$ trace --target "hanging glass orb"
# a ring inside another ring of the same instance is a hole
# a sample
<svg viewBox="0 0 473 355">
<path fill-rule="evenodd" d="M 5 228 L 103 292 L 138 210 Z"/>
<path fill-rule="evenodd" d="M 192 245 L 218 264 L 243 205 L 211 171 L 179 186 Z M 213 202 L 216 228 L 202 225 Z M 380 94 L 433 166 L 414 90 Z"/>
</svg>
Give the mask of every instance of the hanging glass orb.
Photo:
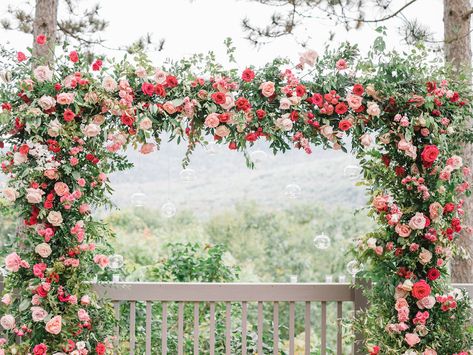
<svg viewBox="0 0 473 355">
<path fill-rule="evenodd" d="M 349 261 L 346 267 L 347 272 L 354 277 L 356 276 L 356 274 L 363 270 L 364 266 L 356 260 Z"/>
<path fill-rule="evenodd" d="M 343 174 L 344 176 L 349 178 L 351 180 L 355 180 L 359 178 L 361 174 L 362 170 L 360 166 L 356 165 L 347 165 L 344 169 Z"/>
<path fill-rule="evenodd" d="M 213 142 L 209 142 L 205 147 L 207 154 L 212 155 L 212 156 L 217 154 L 219 149 L 219 147 L 217 143 Z"/>
<path fill-rule="evenodd" d="M 122 268 L 124 264 L 124 259 L 122 255 L 116 254 L 109 257 L 109 268 L 116 270 Z"/>
<path fill-rule="evenodd" d="M 144 193 L 138 192 L 137 193 L 133 193 L 131 196 L 131 201 L 133 206 L 136 207 L 141 207 L 145 206 L 146 199 L 146 195 Z"/>
<path fill-rule="evenodd" d="M 300 197 L 301 193 L 302 190 L 300 186 L 296 184 L 288 184 L 285 189 L 285 193 L 288 198 L 292 199 L 296 199 Z"/>
<path fill-rule="evenodd" d="M 195 177 L 196 173 L 194 169 L 188 168 L 186 168 L 182 170 L 181 171 L 179 174 L 182 181 L 186 182 L 190 182 L 195 180 Z"/>
<path fill-rule="evenodd" d="M 331 244 L 331 239 L 326 235 L 322 233 L 323 234 L 315 236 L 313 241 L 316 248 L 321 250 L 325 250 L 329 248 Z"/>
<path fill-rule="evenodd" d="M 267 161 L 268 156 L 267 153 L 261 150 L 257 150 L 250 153 L 250 159 L 253 164 L 255 164 L 255 166 L 260 166 Z"/>
<path fill-rule="evenodd" d="M 167 202 L 163 204 L 161 208 L 161 214 L 166 218 L 171 218 L 175 216 L 177 210 L 175 205 L 171 202 Z"/>
</svg>

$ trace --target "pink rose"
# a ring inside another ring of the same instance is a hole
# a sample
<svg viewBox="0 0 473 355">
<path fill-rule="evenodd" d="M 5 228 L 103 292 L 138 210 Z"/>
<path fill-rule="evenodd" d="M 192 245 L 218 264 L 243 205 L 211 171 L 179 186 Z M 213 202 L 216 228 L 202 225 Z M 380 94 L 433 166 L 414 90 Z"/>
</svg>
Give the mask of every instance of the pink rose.
<svg viewBox="0 0 473 355">
<path fill-rule="evenodd" d="M 44 110 L 49 110 L 54 107 L 55 107 L 56 103 L 56 101 L 53 97 L 44 95 L 46 96 L 42 96 L 38 101 L 38 105 Z"/>
<path fill-rule="evenodd" d="M 429 207 L 429 211 L 430 219 L 434 221 L 437 221 L 441 216 L 443 212 L 443 208 L 441 204 L 438 202 L 433 202 Z"/>
<path fill-rule="evenodd" d="M 32 317 L 33 321 L 36 322 L 42 321 L 48 316 L 48 312 L 47 312 L 41 307 L 34 306 L 36 307 L 31 307 Z"/>
<path fill-rule="evenodd" d="M 360 137 L 360 141 L 361 143 L 364 147 L 368 147 L 372 144 L 373 140 L 370 134 L 369 133 L 365 133 Z"/>
<path fill-rule="evenodd" d="M 141 119 L 140 125 L 139 123 L 140 129 L 144 130 L 148 130 L 152 128 L 152 122 L 150 118 L 146 117 L 142 120 Z"/>
<path fill-rule="evenodd" d="M 44 176 L 51 180 L 55 180 L 59 178 L 59 175 L 56 169 L 48 169 L 44 171 Z"/>
<path fill-rule="evenodd" d="M 26 198 L 29 204 L 37 204 L 41 202 L 42 200 L 42 196 L 44 195 L 44 191 L 43 191 L 39 189 L 31 188 L 27 188 L 26 191 Z"/>
<path fill-rule="evenodd" d="M 400 322 L 405 322 L 409 320 L 409 308 L 405 307 L 404 308 L 400 308 L 398 311 L 398 315 L 397 315 L 399 323 Z"/>
<path fill-rule="evenodd" d="M 78 317 L 81 322 L 87 322 L 91 319 L 90 318 L 86 310 L 82 309 L 79 309 L 77 313 Z"/>
<path fill-rule="evenodd" d="M 285 110 L 289 109 L 291 105 L 291 101 L 288 98 L 284 97 L 280 99 L 279 109 Z"/>
<path fill-rule="evenodd" d="M 418 335 L 414 333 L 407 333 L 405 336 L 405 340 L 407 344 L 411 347 L 413 347 L 419 343 L 420 341 L 420 339 Z"/>
<path fill-rule="evenodd" d="M 431 261 L 432 257 L 432 253 L 426 249 L 422 248 L 422 250 L 420 254 L 419 255 L 419 260 L 421 264 L 425 265 L 429 263 Z"/>
<path fill-rule="evenodd" d="M 8 271 L 14 272 L 18 272 L 19 269 L 22 263 L 22 261 L 19 255 L 15 252 L 13 252 L 5 257 L 5 266 Z"/>
<path fill-rule="evenodd" d="M 351 94 L 349 95 L 348 95 L 346 99 L 348 104 L 351 109 L 356 110 L 360 108 L 362 104 L 362 97 L 357 95 Z"/>
<path fill-rule="evenodd" d="M 155 144 L 151 143 L 144 143 L 140 149 L 140 153 L 144 154 L 148 154 L 152 153 L 155 149 Z"/>
<path fill-rule="evenodd" d="M 302 67 L 305 65 L 303 64 L 307 64 L 312 67 L 313 66 L 314 66 L 316 61 L 318 57 L 318 53 L 316 51 L 312 50 L 308 50 L 300 54 L 300 58 L 299 60 Z"/>
<path fill-rule="evenodd" d="M 55 211 L 50 211 L 47 217 L 48 222 L 52 224 L 50 225 L 56 226 L 60 226 L 63 222 L 63 220 L 61 212 Z"/>
<path fill-rule="evenodd" d="M 432 309 L 434 306 L 436 302 L 436 300 L 434 296 L 428 296 L 424 298 L 423 298 L 416 302 L 419 309 Z"/>
<path fill-rule="evenodd" d="M 89 213 L 90 211 L 90 206 L 87 204 L 81 204 L 79 208 L 79 213 L 83 215 Z"/>
<path fill-rule="evenodd" d="M 228 136 L 230 134 L 230 130 L 227 126 L 221 125 L 215 129 L 215 134 L 218 136 L 223 138 L 224 137 Z"/>
<path fill-rule="evenodd" d="M 52 252 L 50 245 L 47 243 L 40 243 L 42 244 L 38 244 L 35 248 L 35 252 L 41 256 L 42 258 L 46 258 L 50 256 Z"/>
<path fill-rule="evenodd" d="M 74 93 L 60 93 L 57 97 L 56 99 L 58 104 L 65 105 L 69 105 L 73 103 L 74 101 Z"/>
<path fill-rule="evenodd" d="M 10 294 L 8 293 L 4 295 L 3 296 L 1 300 L 2 303 L 6 305 L 10 305 L 12 301 L 12 298 Z"/>
<path fill-rule="evenodd" d="M 157 69 L 155 73 L 154 77 L 156 81 L 156 83 L 161 84 L 165 83 L 166 81 L 167 73 L 159 69 Z"/>
<path fill-rule="evenodd" d="M 82 129 L 82 131 L 86 137 L 95 137 L 99 135 L 101 131 L 101 127 L 93 123 L 92 123 L 90 124 L 89 124 Z"/>
<path fill-rule="evenodd" d="M 348 68 L 348 66 L 346 60 L 342 58 L 343 59 L 339 59 L 336 63 L 336 68 L 339 70 L 343 70 Z"/>
<path fill-rule="evenodd" d="M 102 82 L 102 86 L 106 92 L 112 92 L 116 90 L 117 88 L 117 83 L 112 77 L 108 76 L 104 78 Z"/>
<path fill-rule="evenodd" d="M 46 323 L 45 330 L 49 333 L 56 335 L 60 333 L 62 328 L 62 317 L 59 315 L 58 315 L 54 317 Z"/>
<path fill-rule="evenodd" d="M 403 308 L 407 308 L 410 306 L 405 298 L 398 298 L 395 305 L 395 309 L 398 311 Z"/>
<path fill-rule="evenodd" d="M 227 93 L 226 95 L 226 99 L 225 103 L 224 103 L 220 105 L 223 109 L 228 110 L 230 110 L 235 104 L 233 96 L 231 94 Z"/>
<path fill-rule="evenodd" d="M 52 81 L 53 74 L 51 70 L 46 66 L 39 66 L 35 68 L 33 73 L 35 78 L 38 82 L 51 81 Z"/>
<path fill-rule="evenodd" d="M 14 329 L 16 324 L 15 319 L 12 315 L 4 315 L 4 316 L 0 318 L 0 323 L 2 327 L 6 330 L 10 330 Z"/>
<path fill-rule="evenodd" d="M 270 81 L 269 81 L 262 83 L 260 86 L 263 96 L 267 97 L 271 97 L 275 92 L 275 83 Z"/>
<path fill-rule="evenodd" d="M 210 128 L 215 128 L 219 125 L 220 121 L 217 113 L 210 113 L 206 118 L 204 122 L 205 125 Z"/>
<path fill-rule="evenodd" d="M 10 202 L 15 202 L 18 196 L 18 192 L 15 189 L 11 188 L 5 188 L 2 192 L 4 198 Z"/>
<path fill-rule="evenodd" d="M 419 230 L 425 228 L 427 222 L 425 217 L 423 213 L 419 212 L 418 212 L 410 219 L 409 223 L 409 227 L 414 230 Z"/>
<path fill-rule="evenodd" d="M 146 69 L 142 67 L 138 67 L 137 69 L 136 67 L 135 74 L 138 76 L 136 77 L 143 78 L 147 76 L 147 74 Z"/>
<path fill-rule="evenodd" d="M 434 350 L 430 348 L 429 348 L 425 350 L 422 355 L 437 355 L 437 352 Z"/>
<path fill-rule="evenodd" d="M 54 190 L 58 196 L 62 197 L 70 192 L 69 188 L 66 183 L 60 182 L 56 182 L 54 186 Z"/>
<path fill-rule="evenodd" d="M 100 268 L 104 269 L 109 263 L 109 258 L 106 256 L 102 254 L 96 254 L 93 259 L 96 264 L 100 266 Z"/>
<path fill-rule="evenodd" d="M 80 303 L 83 305 L 89 305 L 90 303 L 90 297 L 87 295 L 85 295 L 81 297 Z"/>
<path fill-rule="evenodd" d="M 397 224 L 395 228 L 396 233 L 400 236 L 400 237 L 405 238 L 409 237 L 411 230 L 408 225 L 402 224 Z"/>
</svg>

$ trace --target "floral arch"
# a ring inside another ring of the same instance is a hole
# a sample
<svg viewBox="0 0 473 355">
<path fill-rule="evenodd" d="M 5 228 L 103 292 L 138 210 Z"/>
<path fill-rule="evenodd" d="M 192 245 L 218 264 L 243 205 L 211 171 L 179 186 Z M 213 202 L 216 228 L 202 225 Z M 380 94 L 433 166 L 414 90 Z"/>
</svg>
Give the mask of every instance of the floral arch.
<svg viewBox="0 0 473 355">
<path fill-rule="evenodd" d="M 112 62 L 98 57 L 90 64 L 84 54 L 73 51 L 59 57 L 52 69 L 27 57 L 24 53 L 2 50 L 4 83 L 0 86 L 0 131 L 3 139 L 2 170 L 10 178 L 2 196 L 21 217 L 22 225 L 4 263 L 8 272 L 2 302 L 1 324 L 7 336 L 0 341 L 0 354 L 104 354 L 110 351 L 114 320 L 110 304 L 97 298 L 86 281 L 107 265 L 109 228 L 90 213 L 91 208 L 109 203 L 108 195 L 111 190 L 106 174 L 131 167 L 122 152 L 130 143 L 145 155 L 159 146 L 161 132 L 168 132 L 172 138 L 189 146 L 183 164 L 187 164 L 196 145 L 205 143 L 209 135 L 230 149 L 244 152 L 257 140 L 268 140 L 275 154 L 295 147 L 311 154 L 311 144 L 346 150 L 348 144 L 360 161 L 370 196 L 370 212 L 378 223 L 378 228 L 360 240 L 355 251 L 359 260 L 368 265 L 364 276 L 374 282 L 369 291 L 370 309 L 359 317 L 356 326 L 363 329 L 367 352 L 371 354 L 468 354 L 473 337 L 469 328 L 470 302 L 464 291 L 450 289 L 447 263 L 455 251 L 454 241 L 462 229 L 462 194 L 470 192 L 466 179 L 470 172 L 457 154 L 459 142 L 466 137 L 464 127 L 472 108 L 467 93 L 460 80 L 447 81 L 445 69 L 425 63 L 426 54 L 418 49 L 407 55 L 383 52 L 383 40 L 379 38 L 367 58 L 361 58 L 356 47 L 346 44 L 319 57 L 312 50 L 303 53 L 297 66 L 279 58 L 261 69 L 225 70 L 211 57 L 196 56 L 156 69 L 145 55 L 138 55 L 131 61 Z M 36 39 L 45 44 L 44 35 Z"/>
</svg>

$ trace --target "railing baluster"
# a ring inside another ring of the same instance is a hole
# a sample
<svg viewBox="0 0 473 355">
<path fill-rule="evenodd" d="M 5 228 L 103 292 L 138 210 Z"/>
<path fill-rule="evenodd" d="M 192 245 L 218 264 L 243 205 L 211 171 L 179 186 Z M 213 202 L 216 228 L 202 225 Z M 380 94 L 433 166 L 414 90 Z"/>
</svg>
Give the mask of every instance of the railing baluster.
<svg viewBox="0 0 473 355">
<path fill-rule="evenodd" d="M 231 304 L 230 302 L 226 302 L 226 326 L 225 324 L 226 332 L 226 336 L 225 334 L 226 340 L 226 355 L 231 355 L 231 341 L 232 337 L 231 332 Z"/>
<path fill-rule="evenodd" d="M 279 355 L 279 303 L 274 301 L 273 306 L 273 354 L 275 355 Z"/>
<path fill-rule="evenodd" d="M 210 302 L 210 355 L 214 355 L 215 353 L 215 302 Z"/>
<path fill-rule="evenodd" d="M 257 332 L 258 336 L 257 343 L 258 354 L 263 354 L 263 327 L 263 302 L 259 301 L 258 304 L 258 321 Z"/>
<path fill-rule="evenodd" d="M 120 320 L 120 301 L 114 301 L 113 303 L 115 318 L 117 321 L 117 325 L 116 325 L 114 330 L 115 338 L 113 342 L 114 344 L 114 355 L 118 354 L 117 351 L 119 346 L 120 336 L 120 330 L 119 326 Z"/>
<path fill-rule="evenodd" d="M 151 355 L 151 336 L 152 316 L 152 304 L 149 300 L 146 303 L 146 355 Z"/>
<path fill-rule="evenodd" d="M 243 300 L 242 305 L 242 355 L 246 355 L 247 353 L 247 302 Z"/>
<path fill-rule="evenodd" d="M 289 353 L 290 355 L 294 355 L 295 347 L 295 340 L 294 342 L 295 334 L 295 302 L 290 302 L 289 305 Z"/>
<path fill-rule="evenodd" d="M 323 301 L 321 303 L 322 308 L 321 309 L 321 355 L 326 355 L 326 331 L 327 323 L 326 325 L 327 309 L 327 302 Z"/>
<path fill-rule="evenodd" d="M 162 306 L 162 327 L 161 331 L 162 355 L 167 355 L 167 303 L 163 301 Z"/>
<path fill-rule="evenodd" d="M 130 301 L 130 355 L 134 355 L 135 351 L 135 341 L 136 313 L 136 302 L 134 301 Z"/>
<path fill-rule="evenodd" d="M 184 309 L 185 303 L 183 302 L 179 302 L 178 305 L 178 355 L 183 355 L 183 348 L 184 328 Z"/>
<path fill-rule="evenodd" d="M 342 327 L 343 307 L 343 303 L 339 301 L 338 303 L 337 301 L 337 355 L 343 355 L 342 344 Z"/>
<path fill-rule="evenodd" d="M 195 302 L 194 305 L 194 355 L 198 355 L 199 353 L 199 302 Z"/>
<path fill-rule="evenodd" d="M 308 300 L 305 304 L 305 355 L 310 355 L 310 349 L 311 341 L 310 343 L 311 329 L 311 304 Z"/>
</svg>

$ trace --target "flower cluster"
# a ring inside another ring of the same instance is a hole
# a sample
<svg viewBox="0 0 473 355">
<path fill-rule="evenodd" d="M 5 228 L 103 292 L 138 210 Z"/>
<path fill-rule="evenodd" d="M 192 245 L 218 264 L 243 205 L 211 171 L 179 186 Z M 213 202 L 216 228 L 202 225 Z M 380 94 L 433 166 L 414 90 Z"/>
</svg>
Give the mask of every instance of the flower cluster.
<svg viewBox="0 0 473 355">
<path fill-rule="evenodd" d="M 197 144 L 207 144 L 208 137 L 232 150 L 244 151 L 256 141 L 267 140 L 276 153 L 292 147 L 311 153 L 314 145 L 346 150 L 347 137 L 351 138 L 352 148 L 362 160 L 365 176 L 372 186 L 373 206 L 381 228 L 379 233 L 373 233 L 360 245 L 359 256 L 370 263 L 374 282 L 367 328 L 368 349 L 374 354 L 453 354 L 467 349 L 471 338 L 465 333 L 468 301 L 462 294 L 450 296 L 446 281 L 446 263 L 453 253 L 452 242 L 461 230 L 462 201 L 457 197 L 469 189 L 465 179 L 470 172 L 453 152 L 457 129 L 462 125 L 469 108 L 458 92 L 450 88 L 446 81 L 426 81 L 418 67 L 394 54 L 379 66 L 375 76 L 370 68 L 367 75 L 354 75 L 372 66 L 367 61 L 357 58 L 356 48 L 346 45 L 319 58 L 313 50 L 303 53 L 297 66 L 289 69 L 287 61 L 276 60 L 259 70 L 250 67 L 237 75 L 210 61 L 204 73 L 193 73 L 190 68 L 200 61 L 196 56 L 167 68 L 155 68 L 145 56 L 138 55 L 133 65 L 125 61 L 109 66 L 105 58 L 96 58 L 91 65 L 81 53 L 73 51 L 59 59 L 54 69 L 36 64 L 32 71 L 30 61 L 22 52 L 16 55 L 15 79 L 2 87 L 2 111 L 0 115 L 0 131 L 6 142 L 1 167 L 10 180 L 2 195 L 19 213 L 23 222 L 15 247 L 4 261 L 9 273 L 2 302 L 7 309 L 0 322 L 9 338 L 1 343 L 0 352 L 76 354 L 111 353 L 113 317 L 107 304 L 102 305 L 85 281 L 108 265 L 107 237 L 111 232 L 91 215 L 91 208 L 107 203 L 110 188 L 107 176 L 112 171 L 131 167 L 120 152 L 131 143 L 145 155 L 156 149 L 162 131 L 189 145 L 185 162 Z M 390 64 L 404 62 L 404 75 L 394 80 Z M 312 76 L 298 72 L 308 66 L 313 68 Z M 458 330 L 463 335 L 444 333 L 447 327 Z M 21 344 L 15 344 L 16 335 L 22 339 Z"/>
</svg>

